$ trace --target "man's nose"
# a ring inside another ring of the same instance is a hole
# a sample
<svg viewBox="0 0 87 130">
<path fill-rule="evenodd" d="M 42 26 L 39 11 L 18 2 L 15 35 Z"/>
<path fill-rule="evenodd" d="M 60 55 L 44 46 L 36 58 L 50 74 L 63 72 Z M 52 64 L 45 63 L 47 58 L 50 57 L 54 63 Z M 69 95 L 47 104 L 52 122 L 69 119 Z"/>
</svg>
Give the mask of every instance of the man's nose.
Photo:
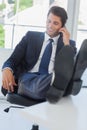
<svg viewBox="0 0 87 130">
<path fill-rule="evenodd" d="M 53 27 L 53 23 L 49 23 L 49 27 Z"/>
</svg>

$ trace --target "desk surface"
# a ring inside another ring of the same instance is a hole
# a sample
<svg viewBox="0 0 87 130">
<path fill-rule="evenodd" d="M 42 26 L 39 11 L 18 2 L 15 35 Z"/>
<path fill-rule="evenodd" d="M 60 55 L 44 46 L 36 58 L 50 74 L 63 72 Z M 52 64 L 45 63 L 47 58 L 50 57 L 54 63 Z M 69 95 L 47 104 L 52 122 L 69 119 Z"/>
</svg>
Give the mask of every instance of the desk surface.
<svg viewBox="0 0 87 130">
<path fill-rule="evenodd" d="M 10 113 L 6 113 L 2 110 L 4 109 L 0 110 L 0 130 L 31 130 L 32 124 L 36 123 L 37 124 L 38 124 L 40 129 L 38 130 L 87 130 L 87 89 L 82 89 L 80 93 L 76 96 L 71 96 L 64 98 L 63 98 L 56 104 L 51 104 L 47 102 L 36 105 L 29 107 L 28 107 L 24 109 L 19 109 L 11 108 L 9 112 Z"/>
<path fill-rule="evenodd" d="M 63 98 L 56 104 L 51 104 L 47 102 L 32 106 L 32 107 L 25 108 L 25 109 L 20 111 L 20 114 L 25 118 L 28 120 L 38 124 L 48 129 L 45 130 L 49 130 L 79 130 L 87 130 L 87 89 L 82 89 L 80 93 L 76 96 L 70 96 Z"/>
</svg>

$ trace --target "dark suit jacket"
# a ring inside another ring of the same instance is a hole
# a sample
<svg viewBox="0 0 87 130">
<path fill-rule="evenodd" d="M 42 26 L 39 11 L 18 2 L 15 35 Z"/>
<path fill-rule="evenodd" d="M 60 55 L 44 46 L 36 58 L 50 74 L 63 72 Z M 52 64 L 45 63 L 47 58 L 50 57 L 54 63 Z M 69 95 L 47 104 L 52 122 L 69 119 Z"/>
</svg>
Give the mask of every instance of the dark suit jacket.
<svg viewBox="0 0 87 130">
<path fill-rule="evenodd" d="M 38 60 L 41 49 L 44 39 L 44 34 L 43 32 L 39 32 L 29 31 L 22 39 L 18 45 L 17 45 L 12 54 L 6 62 L 4 63 L 2 68 L 8 67 L 12 68 L 13 71 L 15 76 L 16 76 L 17 79 L 19 75 L 24 72 L 27 71 L 31 70 L 33 68 L 37 61 Z M 56 54 L 57 54 L 64 45 L 62 41 L 62 37 L 60 37 L 58 41 L 57 49 Z M 70 45 L 71 45 L 75 55 L 76 51 L 75 42 L 71 40 L 70 41 Z"/>
</svg>

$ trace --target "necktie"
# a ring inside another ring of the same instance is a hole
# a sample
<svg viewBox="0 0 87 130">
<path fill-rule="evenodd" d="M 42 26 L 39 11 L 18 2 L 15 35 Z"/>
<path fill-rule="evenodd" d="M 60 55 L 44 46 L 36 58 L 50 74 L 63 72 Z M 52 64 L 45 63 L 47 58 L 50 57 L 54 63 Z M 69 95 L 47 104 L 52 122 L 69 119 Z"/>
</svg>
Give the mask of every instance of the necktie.
<svg viewBox="0 0 87 130">
<path fill-rule="evenodd" d="M 49 42 L 44 51 L 41 61 L 39 68 L 39 72 L 42 73 L 48 73 L 48 68 L 51 56 L 52 50 L 52 45 L 53 39 L 49 39 Z"/>
</svg>

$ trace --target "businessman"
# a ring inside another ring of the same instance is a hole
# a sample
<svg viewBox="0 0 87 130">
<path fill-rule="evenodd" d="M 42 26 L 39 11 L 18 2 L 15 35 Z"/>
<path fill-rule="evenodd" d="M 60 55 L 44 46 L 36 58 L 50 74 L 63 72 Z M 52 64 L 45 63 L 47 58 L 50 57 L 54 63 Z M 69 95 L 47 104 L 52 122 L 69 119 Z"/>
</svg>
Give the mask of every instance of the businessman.
<svg viewBox="0 0 87 130">
<path fill-rule="evenodd" d="M 65 96 L 71 94 L 75 95 L 79 93 L 80 90 L 76 91 L 78 92 L 73 92 L 73 85 L 75 80 L 82 81 L 80 80 L 82 73 L 82 71 L 77 78 L 74 76 L 79 73 L 76 70 L 77 70 L 80 68 L 76 66 L 78 65 L 80 60 L 79 60 L 81 56 L 78 56 L 78 63 L 76 63 L 75 59 L 76 55 L 76 46 L 75 41 L 71 40 L 70 39 L 70 34 L 66 28 L 65 25 L 68 19 L 66 11 L 62 8 L 57 6 L 54 6 L 50 8 L 47 15 L 46 27 L 46 31 L 44 32 L 40 32 L 30 31 L 26 33 L 26 34 L 17 45 L 14 50 L 10 57 L 5 61 L 2 67 L 2 92 L 5 96 L 8 92 L 9 91 L 14 93 L 16 92 L 17 94 L 18 86 L 18 81 L 20 77 L 20 75 L 24 73 L 24 72 L 28 72 L 32 73 L 39 72 L 39 67 L 41 66 L 42 70 L 44 68 L 41 64 L 45 50 L 47 46 L 49 43 L 49 39 L 51 39 L 52 46 L 52 50 L 50 59 L 48 67 L 48 69 L 44 71 L 44 73 L 47 73 L 52 74 L 52 78 L 50 82 L 50 86 L 48 90 L 46 92 L 45 98 L 50 102 L 54 103 L 58 101 L 65 95 Z M 46 60 L 48 59 L 44 59 L 44 63 L 46 63 Z M 48 57 L 48 54 L 47 54 L 45 58 Z M 81 86 L 81 81 L 80 83 L 80 88 Z M 81 54 L 82 56 L 82 52 L 80 52 Z M 76 74 L 75 75 L 75 71 L 76 71 Z M 42 73 L 40 74 L 43 74 L 43 71 Z"/>
</svg>

